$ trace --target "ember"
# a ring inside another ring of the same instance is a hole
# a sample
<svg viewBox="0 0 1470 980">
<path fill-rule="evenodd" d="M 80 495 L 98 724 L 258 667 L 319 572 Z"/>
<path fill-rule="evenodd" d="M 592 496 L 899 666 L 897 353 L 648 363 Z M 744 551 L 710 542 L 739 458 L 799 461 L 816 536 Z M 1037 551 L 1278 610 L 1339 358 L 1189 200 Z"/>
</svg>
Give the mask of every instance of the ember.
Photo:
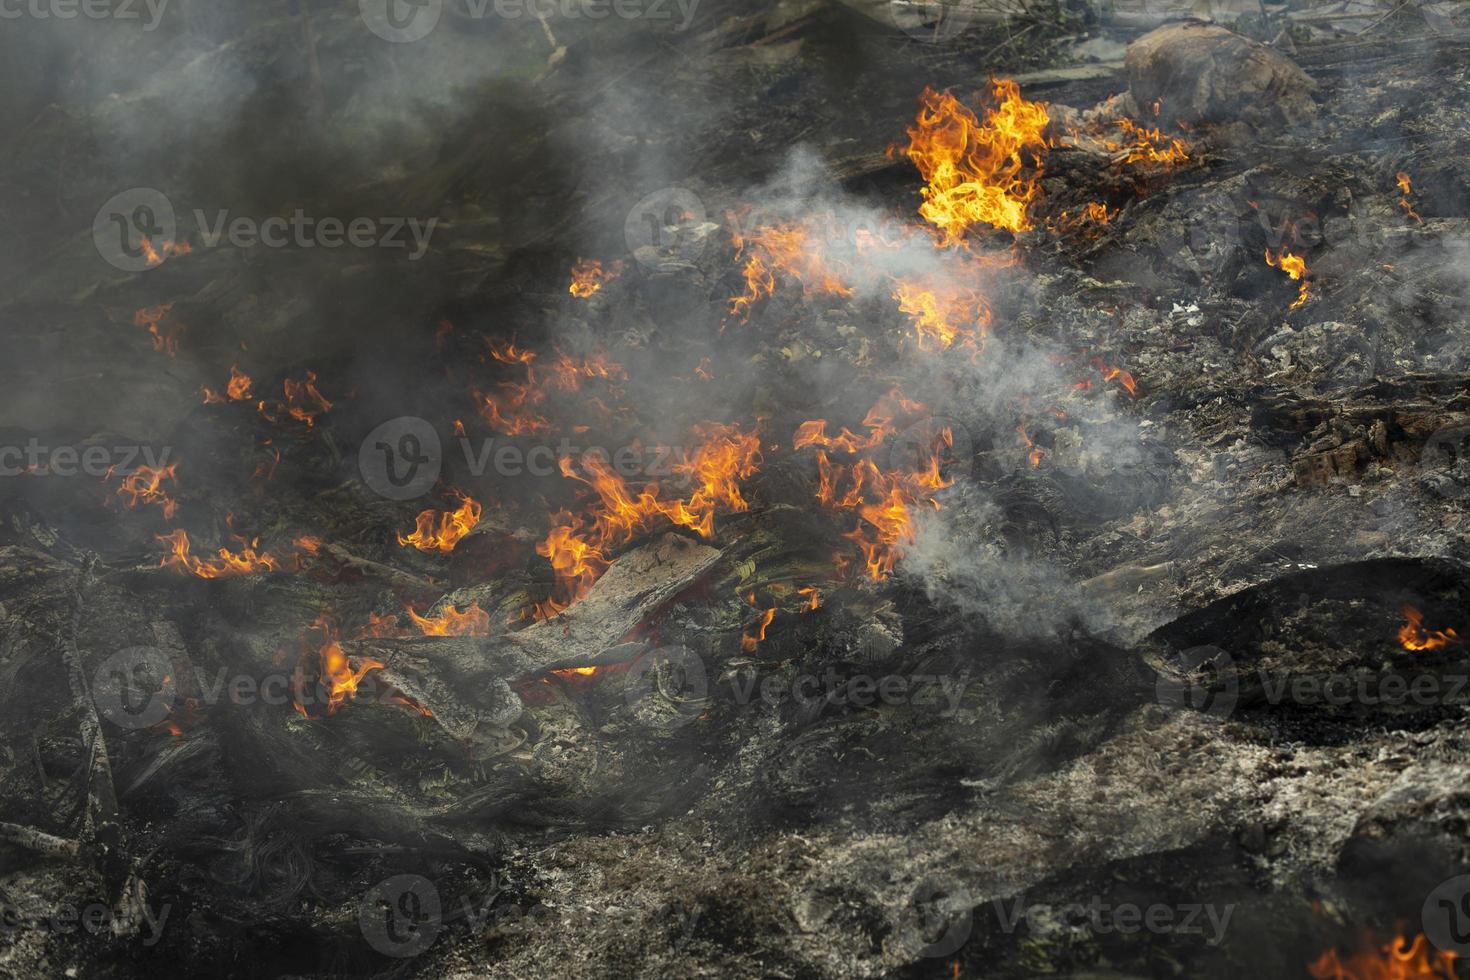
<svg viewBox="0 0 1470 980">
<path fill-rule="evenodd" d="M 1405 604 L 1401 610 L 1406 622 L 1398 631 L 1398 640 L 1403 649 L 1413 651 L 1431 650 L 1459 644 L 1461 640 L 1454 629 L 1448 629 L 1431 631 L 1422 627 L 1423 613 L 1413 606 Z"/>
</svg>

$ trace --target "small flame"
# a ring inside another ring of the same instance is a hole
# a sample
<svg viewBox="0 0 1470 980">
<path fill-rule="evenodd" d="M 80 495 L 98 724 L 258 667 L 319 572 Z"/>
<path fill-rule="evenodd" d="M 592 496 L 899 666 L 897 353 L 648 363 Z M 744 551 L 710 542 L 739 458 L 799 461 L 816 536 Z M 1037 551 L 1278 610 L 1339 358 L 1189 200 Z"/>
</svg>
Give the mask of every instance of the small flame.
<svg viewBox="0 0 1470 980">
<path fill-rule="evenodd" d="M 130 509 L 149 504 L 161 507 L 165 518 L 170 520 L 177 513 L 178 504 L 161 487 L 165 481 L 176 482 L 176 463 L 163 467 L 153 468 L 142 464 L 121 480 L 116 495 L 126 498 L 123 504 Z"/>
<path fill-rule="evenodd" d="M 174 305 L 170 303 L 138 309 L 134 314 L 133 321 L 135 326 L 146 328 L 151 336 L 154 349 L 165 353 L 170 357 L 176 357 L 179 347 L 179 340 L 186 328 L 182 324 L 172 323 L 168 326 L 164 326 L 164 321 L 169 318 Z"/>
<path fill-rule="evenodd" d="M 222 404 L 228 401 L 248 401 L 251 397 L 252 379 L 240 370 L 237 364 L 230 367 L 230 376 L 223 395 L 207 387 L 203 388 L 203 404 Z"/>
<path fill-rule="evenodd" d="M 1398 205 L 1404 210 L 1407 216 L 1419 223 L 1423 224 L 1423 219 L 1416 211 L 1410 199 L 1412 185 L 1410 176 L 1405 172 L 1400 171 L 1396 175 L 1396 181 L 1402 195 Z"/>
<path fill-rule="evenodd" d="M 239 539 L 241 550 L 233 552 L 225 547 L 218 548 L 216 559 L 201 559 L 191 554 L 191 545 L 187 532 L 182 529 L 175 529 L 166 535 L 156 535 L 157 540 L 169 546 L 170 553 L 160 561 L 160 567 L 173 567 L 183 574 L 192 574 L 201 578 L 214 579 L 277 571 L 281 563 L 270 554 L 258 550 L 258 539 Z"/>
<path fill-rule="evenodd" d="M 411 545 L 421 551 L 430 552 L 435 551 L 446 554 L 452 552 L 457 543 L 473 530 L 479 522 L 482 512 L 482 504 L 467 495 L 456 492 L 461 504 L 453 511 L 437 512 L 433 508 L 422 511 L 417 517 L 415 530 L 407 536 L 401 534 L 397 535 L 398 542 L 403 548 Z"/>
<path fill-rule="evenodd" d="M 1412 605 L 1405 604 L 1401 609 L 1406 621 L 1398 632 L 1399 643 L 1405 650 L 1418 651 L 1437 649 L 1452 645 L 1457 645 L 1462 642 L 1454 629 L 1449 628 L 1433 631 L 1426 630 L 1422 625 L 1423 613 Z"/>
<path fill-rule="evenodd" d="M 1417 934 L 1411 942 L 1401 932 L 1390 941 L 1380 944 L 1372 933 L 1364 933 L 1357 949 L 1343 956 L 1336 948 L 1325 951 L 1308 968 L 1309 975 L 1316 980 L 1426 980 L 1434 978 L 1454 980 L 1456 955 L 1452 952 L 1432 950 L 1423 934 Z"/>
<path fill-rule="evenodd" d="M 600 291 L 603 286 L 621 274 L 625 263 L 621 261 L 610 262 L 606 267 L 598 260 L 579 258 L 571 269 L 571 280 L 568 290 L 571 295 L 580 298 L 587 298 Z"/>
<path fill-rule="evenodd" d="M 829 215 L 810 217 L 804 221 L 758 226 L 747 235 L 736 232 L 737 258 L 745 256 L 742 274 L 745 281 L 745 292 L 728 300 L 728 313 L 742 323 L 748 322 L 753 303 L 774 293 L 778 273 L 798 281 L 806 292 L 850 297 L 855 290 L 844 281 L 849 271 L 833 264 L 827 255 L 826 243 L 837 235 L 832 226 L 836 217 Z"/>
<path fill-rule="evenodd" d="M 1308 299 L 1309 284 L 1306 278 L 1308 270 L 1304 258 L 1284 248 L 1278 255 L 1274 255 L 1268 247 L 1265 251 L 1265 261 L 1269 266 L 1280 269 L 1288 275 L 1291 280 L 1300 282 L 1298 298 L 1288 307 L 1293 310 L 1300 308 Z"/>
<path fill-rule="evenodd" d="M 439 616 L 431 618 L 421 616 L 411 607 L 406 608 L 407 614 L 423 635 L 432 636 L 485 636 L 490 634 L 490 616 L 476 603 L 472 603 L 462 611 L 457 610 L 452 606 L 446 605 Z"/>
<path fill-rule="evenodd" d="M 258 402 L 257 408 L 262 416 L 273 422 L 287 416 L 304 423 L 309 427 L 313 427 L 316 417 L 332 409 L 333 403 L 325 398 L 316 386 L 317 375 L 308 369 L 300 381 L 289 378 L 283 380 L 284 402 L 269 403 L 263 400 Z"/>
</svg>

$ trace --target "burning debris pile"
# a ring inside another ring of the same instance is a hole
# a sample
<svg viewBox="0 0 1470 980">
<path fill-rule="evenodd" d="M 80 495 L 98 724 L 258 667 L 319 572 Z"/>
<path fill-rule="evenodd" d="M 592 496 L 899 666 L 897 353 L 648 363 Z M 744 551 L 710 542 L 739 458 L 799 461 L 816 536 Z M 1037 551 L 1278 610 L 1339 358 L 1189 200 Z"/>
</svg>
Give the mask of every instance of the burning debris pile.
<svg viewBox="0 0 1470 980">
<path fill-rule="evenodd" d="M 42 275 L 5 302 L 9 319 L 104 323 L 119 375 L 148 380 L 104 399 L 105 428 L 58 375 L 67 410 L 51 413 L 41 385 L 9 419 L 22 460 L 0 498 L 5 720 L 1 965 L 19 975 L 140 975 L 185 961 L 217 975 L 575 975 L 1000 976 L 1113 971 L 1120 975 L 1457 976 L 1470 857 L 1464 833 L 1470 567 L 1464 541 L 1470 171 L 1463 162 L 1468 42 L 1458 33 L 1410 37 L 1392 10 L 1381 38 L 1271 43 L 1191 19 L 1132 34 L 1117 66 L 1039 67 L 1078 54 L 1061 7 L 1025 28 L 1047 39 L 1033 52 L 987 18 L 943 44 L 921 43 L 838 3 L 798 12 L 707 15 L 681 43 L 729 84 L 759 79 L 775 110 L 733 104 L 712 124 L 689 94 L 635 141 L 621 130 L 651 118 L 589 80 L 647 62 L 641 42 L 611 51 L 542 19 L 531 36 L 551 50 L 513 90 L 548 111 L 527 122 L 491 83 L 438 111 L 450 136 L 381 171 L 316 182 L 331 206 L 455 204 L 417 265 L 221 247 L 147 197 L 93 223 L 107 278 L 65 293 Z M 312 55 L 298 82 L 304 121 L 368 112 L 325 81 L 357 58 L 348 6 L 301 18 Z M 815 119 L 853 35 L 875 48 L 852 117 Z M 547 162 L 577 139 L 605 145 L 625 166 L 572 178 Z M 546 173 L 502 168 L 506 132 L 481 133 L 482 111 L 514 123 Z M 98 908 L 96 928 L 62 929 L 64 903 Z M 228 38 L 173 70 L 231 63 Z M 248 198 L 275 216 L 288 205 L 251 181 Z M 652 161 L 686 168 L 651 191 Z M 61 120 L 36 138 L 72 138 Z"/>
</svg>

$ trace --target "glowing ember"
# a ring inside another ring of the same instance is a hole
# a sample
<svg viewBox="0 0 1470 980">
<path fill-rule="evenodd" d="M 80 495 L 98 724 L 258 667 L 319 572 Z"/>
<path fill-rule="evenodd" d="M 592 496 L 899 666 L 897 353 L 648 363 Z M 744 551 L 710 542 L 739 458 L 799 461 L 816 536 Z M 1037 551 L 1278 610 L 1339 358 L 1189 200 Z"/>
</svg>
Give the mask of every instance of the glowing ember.
<svg viewBox="0 0 1470 980">
<path fill-rule="evenodd" d="M 207 387 L 203 387 L 203 404 L 225 403 L 227 401 L 245 401 L 251 399 L 251 389 L 252 381 L 250 377 L 239 370 L 238 365 L 232 365 L 230 369 L 230 377 L 223 395 Z"/>
<path fill-rule="evenodd" d="M 1404 650 L 1417 651 L 1437 649 L 1452 645 L 1457 645 L 1462 642 L 1454 629 L 1447 628 L 1443 630 L 1429 631 L 1422 626 L 1423 613 L 1411 605 L 1402 606 L 1402 613 L 1406 621 L 1398 632 L 1398 641 Z"/>
<path fill-rule="evenodd" d="M 423 510 L 417 517 L 415 530 L 407 536 L 400 534 L 396 537 L 400 546 L 406 547 L 411 545 L 421 551 L 430 552 L 435 551 L 446 554 L 452 552 L 457 543 L 474 529 L 481 517 L 482 505 L 467 495 L 458 493 L 459 505 L 454 511 L 437 512 L 432 509 Z"/>
<path fill-rule="evenodd" d="M 599 261 L 580 257 L 571 269 L 571 280 L 568 290 L 570 294 L 579 298 L 585 298 L 594 295 L 608 282 L 616 278 L 623 271 L 623 262 L 615 261 L 605 266 Z"/>
<path fill-rule="evenodd" d="M 1300 308 L 1308 299 L 1309 284 L 1306 278 L 1307 268 L 1304 258 L 1284 248 L 1278 255 L 1274 255 L 1268 247 L 1265 251 L 1265 259 L 1267 264 L 1284 272 L 1294 281 L 1298 281 L 1300 285 L 1297 299 L 1289 307 L 1294 310 Z"/>
<path fill-rule="evenodd" d="M 942 244 L 959 243 L 972 226 L 981 224 L 1018 233 L 1033 228 L 1026 209 L 1036 197 L 1041 155 L 1047 146 L 1043 133 L 1049 121 L 1046 105 L 1023 100 L 1015 83 L 1008 80 L 991 80 L 995 106 L 987 112 L 983 122 L 953 95 L 926 88 L 920 97 L 920 109 L 914 126 L 908 129 L 909 142 L 902 152 L 914 163 L 925 183 L 919 214 L 942 233 Z"/>
<path fill-rule="evenodd" d="M 1309 975 L 1316 980 L 1425 980 L 1432 978 L 1453 980 L 1455 972 L 1454 964 L 1457 958 L 1453 952 L 1432 950 L 1423 934 L 1416 935 L 1412 942 L 1401 934 L 1381 945 L 1370 932 L 1365 934 L 1356 950 L 1343 956 L 1334 948 L 1323 953 L 1308 968 Z"/>
<path fill-rule="evenodd" d="M 165 481 L 176 482 L 176 464 L 155 468 L 140 466 L 122 480 L 117 491 L 118 496 L 126 498 L 123 504 L 131 510 L 141 505 L 156 505 L 162 508 L 164 517 L 170 519 L 176 514 L 178 505 L 161 487 Z"/>
</svg>

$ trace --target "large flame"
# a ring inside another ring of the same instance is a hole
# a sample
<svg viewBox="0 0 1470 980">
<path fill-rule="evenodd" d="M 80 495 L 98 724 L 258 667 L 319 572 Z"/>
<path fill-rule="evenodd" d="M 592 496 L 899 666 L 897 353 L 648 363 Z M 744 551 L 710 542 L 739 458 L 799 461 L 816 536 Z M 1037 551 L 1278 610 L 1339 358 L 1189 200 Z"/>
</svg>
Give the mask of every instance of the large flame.
<svg viewBox="0 0 1470 980">
<path fill-rule="evenodd" d="M 1034 227 L 1026 211 L 1037 194 L 1037 179 L 1041 173 L 1040 156 L 1048 144 L 1043 134 L 1049 120 L 1046 105 L 1023 100 L 1014 81 L 991 80 L 995 106 L 987 111 L 984 121 L 951 94 L 926 88 L 920 97 L 920 109 L 914 126 L 908 128 L 909 144 L 901 151 L 914 163 L 925 182 L 919 214 L 941 232 L 943 245 L 959 243 L 971 227 L 981 224 L 1018 233 Z"/>
<path fill-rule="evenodd" d="M 1364 935 L 1357 949 L 1344 955 L 1335 948 L 1325 951 L 1308 968 L 1309 975 L 1316 980 L 1429 980 L 1435 978 L 1454 980 L 1456 955 L 1452 952 L 1432 950 L 1423 934 L 1417 934 L 1411 942 L 1402 933 L 1380 945 L 1370 931 Z"/>
</svg>

